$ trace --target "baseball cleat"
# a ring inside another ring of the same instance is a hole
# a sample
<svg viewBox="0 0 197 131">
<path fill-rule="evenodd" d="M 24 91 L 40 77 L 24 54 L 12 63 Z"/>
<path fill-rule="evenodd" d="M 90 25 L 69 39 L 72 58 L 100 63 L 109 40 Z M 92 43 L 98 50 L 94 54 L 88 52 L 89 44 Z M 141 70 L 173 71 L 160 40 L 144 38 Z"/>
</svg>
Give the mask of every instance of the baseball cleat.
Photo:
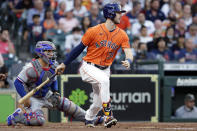
<svg viewBox="0 0 197 131">
<path fill-rule="evenodd" d="M 100 124 L 103 124 L 104 120 L 104 118 L 100 116 L 96 117 L 96 119 L 94 121 L 94 125 L 96 126 Z"/>
<path fill-rule="evenodd" d="M 94 128 L 95 127 L 94 122 L 94 120 L 86 120 L 85 122 L 85 126 L 88 127 Z"/>
<path fill-rule="evenodd" d="M 115 117 L 109 116 L 108 116 L 105 121 L 104 126 L 108 128 L 112 128 L 110 127 L 117 124 L 117 119 L 113 118 Z"/>
<path fill-rule="evenodd" d="M 19 115 L 19 114 L 22 110 L 19 108 L 17 109 L 16 110 L 13 114 L 12 114 L 7 117 L 7 124 L 8 126 L 15 125 L 16 125 L 15 118 L 15 117 Z"/>
</svg>

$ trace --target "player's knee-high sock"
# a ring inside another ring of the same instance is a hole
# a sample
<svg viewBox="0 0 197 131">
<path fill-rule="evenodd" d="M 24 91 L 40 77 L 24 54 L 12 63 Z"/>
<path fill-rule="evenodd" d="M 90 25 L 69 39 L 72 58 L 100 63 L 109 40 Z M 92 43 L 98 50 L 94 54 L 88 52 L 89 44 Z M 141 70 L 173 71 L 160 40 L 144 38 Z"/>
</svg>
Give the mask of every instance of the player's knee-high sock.
<svg viewBox="0 0 197 131">
<path fill-rule="evenodd" d="M 66 114 L 71 115 L 76 119 L 81 121 L 85 121 L 85 114 L 86 114 L 85 110 L 82 109 L 82 108 L 75 104 L 73 102 L 66 98 L 61 98 L 61 101 L 59 105 L 58 104 L 58 109 L 62 111 L 68 113 Z"/>
<path fill-rule="evenodd" d="M 106 116 L 112 116 L 113 114 L 112 113 L 110 100 L 108 103 L 104 103 L 102 104 L 103 108 L 103 112 L 105 115 Z"/>
</svg>

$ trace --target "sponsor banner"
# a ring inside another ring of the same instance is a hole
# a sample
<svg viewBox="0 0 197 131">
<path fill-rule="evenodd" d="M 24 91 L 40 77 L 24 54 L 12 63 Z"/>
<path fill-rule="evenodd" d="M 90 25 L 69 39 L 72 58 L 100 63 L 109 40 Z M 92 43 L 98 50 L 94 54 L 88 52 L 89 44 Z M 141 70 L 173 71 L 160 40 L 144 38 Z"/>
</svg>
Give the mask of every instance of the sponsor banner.
<svg viewBox="0 0 197 131">
<path fill-rule="evenodd" d="M 176 84 L 176 86 L 197 86 L 197 79 L 195 78 L 178 78 Z"/>
<path fill-rule="evenodd" d="M 112 76 L 110 79 L 110 90 L 111 94 L 110 95 L 112 99 L 112 105 L 111 105 L 113 112 L 114 116 L 120 121 L 151 121 L 154 117 L 154 119 L 158 120 L 158 80 L 156 75 L 136 75 L 138 76 L 132 75 L 123 75 L 119 76 L 117 75 Z M 68 98 L 78 105 L 82 107 L 83 109 L 87 110 L 92 103 L 93 101 L 93 94 L 92 90 L 91 85 L 82 81 L 80 76 L 68 75 L 64 82 L 63 81 L 64 96 Z M 152 80 L 153 77 L 157 79 Z"/>
</svg>

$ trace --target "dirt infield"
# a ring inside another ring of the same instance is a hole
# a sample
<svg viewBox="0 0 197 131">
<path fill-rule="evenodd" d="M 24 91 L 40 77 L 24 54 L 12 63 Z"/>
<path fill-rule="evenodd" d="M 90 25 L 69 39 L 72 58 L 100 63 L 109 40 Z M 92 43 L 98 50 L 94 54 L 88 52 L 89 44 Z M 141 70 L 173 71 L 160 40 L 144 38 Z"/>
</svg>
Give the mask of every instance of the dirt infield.
<svg viewBox="0 0 197 131">
<path fill-rule="evenodd" d="M 41 127 L 37 127 L 18 125 L 14 127 L 9 127 L 5 124 L 0 124 L 0 131 L 15 131 L 13 130 L 20 131 L 34 131 L 32 130 L 41 131 L 82 131 L 100 131 L 104 130 L 111 131 L 197 131 L 197 123 L 159 123 L 141 122 L 120 122 L 115 126 L 114 126 L 111 128 L 105 128 L 102 126 L 98 126 L 95 128 L 86 128 L 82 122 L 74 122 L 70 123 L 70 122 L 68 123 L 47 123 L 43 126 Z"/>
</svg>

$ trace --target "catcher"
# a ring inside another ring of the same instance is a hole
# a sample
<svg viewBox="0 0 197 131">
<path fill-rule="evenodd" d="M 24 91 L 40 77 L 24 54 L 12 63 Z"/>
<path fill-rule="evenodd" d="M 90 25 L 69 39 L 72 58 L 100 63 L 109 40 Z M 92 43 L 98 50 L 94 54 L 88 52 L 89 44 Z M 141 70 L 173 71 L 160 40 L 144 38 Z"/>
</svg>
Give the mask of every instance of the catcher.
<svg viewBox="0 0 197 131">
<path fill-rule="evenodd" d="M 59 93 L 58 92 L 58 84 L 57 79 L 55 76 L 54 79 L 50 81 L 47 85 L 44 86 L 31 97 L 24 103 L 25 108 L 17 108 L 14 112 L 14 113 L 8 116 L 7 121 L 8 126 L 13 125 L 17 125 L 15 124 L 20 123 L 29 126 L 40 126 L 44 124 L 45 122 L 44 114 L 42 110 L 42 107 L 53 109 L 57 109 L 61 111 L 65 112 L 69 115 L 71 115 L 76 119 L 81 121 L 85 121 L 85 117 L 86 111 L 81 108 L 68 99 L 63 97 L 61 98 Z M 52 42 L 46 41 L 39 41 L 36 45 L 35 52 L 37 55 L 37 57 L 25 66 L 24 66 L 22 70 L 19 74 L 17 78 L 14 83 L 16 89 L 18 94 L 22 97 L 24 97 L 27 93 L 40 84 L 55 73 L 55 70 L 57 63 L 55 60 L 56 55 L 55 54 L 55 50 L 56 50 L 55 46 Z M 102 123 L 103 119 L 102 117 L 95 117 L 95 125 Z"/>
</svg>

